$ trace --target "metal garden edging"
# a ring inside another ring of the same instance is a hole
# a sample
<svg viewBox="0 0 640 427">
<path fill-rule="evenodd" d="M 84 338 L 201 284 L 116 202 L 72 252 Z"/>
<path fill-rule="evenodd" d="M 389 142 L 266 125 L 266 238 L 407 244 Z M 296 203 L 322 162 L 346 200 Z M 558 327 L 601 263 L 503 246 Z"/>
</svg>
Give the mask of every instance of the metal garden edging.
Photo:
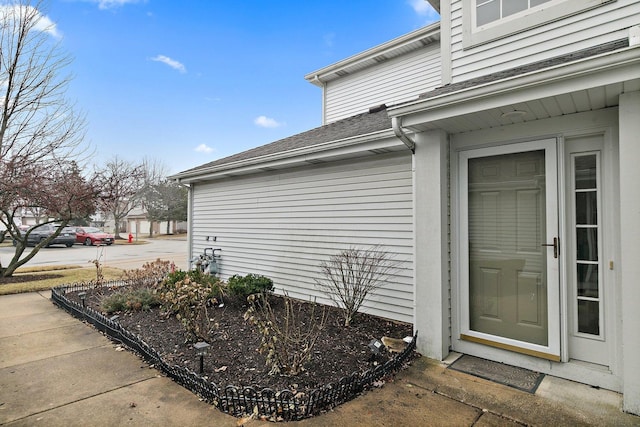
<svg viewBox="0 0 640 427">
<path fill-rule="evenodd" d="M 66 297 L 67 292 L 83 291 L 104 287 L 125 286 L 127 282 L 106 282 L 101 285 L 78 283 L 53 288 L 51 294 L 52 301 L 75 317 L 89 323 L 115 341 L 121 343 L 141 356 L 148 362 L 179 384 L 191 391 L 223 412 L 238 417 L 254 413 L 259 416 L 263 416 L 275 421 L 294 421 L 312 416 L 352 399 L 375 382 L 396 371 L 408 360 L 415 348 L 417 336 L 417 331 L 412 340 L 403 351 L 385 363 L 362 373 L 356 372 L 337 381 L 313 390 L 307 394 L 294 392 L 287 389 L 277 392 L 269 388 L 227 386 L 222 388 L 185 367 L 167 364 L 158 352 L 139 337 L 123 327 L 115 320 L 111 320 L 95 310 L 73 301 Z"/>
</svg>

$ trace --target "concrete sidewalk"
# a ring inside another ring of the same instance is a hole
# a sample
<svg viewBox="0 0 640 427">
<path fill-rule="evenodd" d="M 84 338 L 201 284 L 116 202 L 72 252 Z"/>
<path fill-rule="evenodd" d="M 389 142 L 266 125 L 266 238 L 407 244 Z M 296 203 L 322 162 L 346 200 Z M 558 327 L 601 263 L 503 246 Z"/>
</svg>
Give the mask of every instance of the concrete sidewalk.
<svg viewBox="0 0 640 427">
<path fill-rule="evenodd" d="M 224 414 L 165 377 L 136 356 L 120 349 L 100 333 L 54 306 L 49 299 L 50 292 L 0 296 L 0 425 L 15 426 L 120 426 L 237 426 L 240 420 Z M 372 391 L 327 413 L 311 419 L 286 424 L 297 426 L 439 426 L 595 425 L 640 426 L 640 418 L 620 412 L 621 398 L 618 394 L 547 376 L 534 395 L 447 369 L 445 364 L 422 357 L 383 387 Z M 273 426 L 273 423 L 250 420 L 246 426 Z"/>
</svg>

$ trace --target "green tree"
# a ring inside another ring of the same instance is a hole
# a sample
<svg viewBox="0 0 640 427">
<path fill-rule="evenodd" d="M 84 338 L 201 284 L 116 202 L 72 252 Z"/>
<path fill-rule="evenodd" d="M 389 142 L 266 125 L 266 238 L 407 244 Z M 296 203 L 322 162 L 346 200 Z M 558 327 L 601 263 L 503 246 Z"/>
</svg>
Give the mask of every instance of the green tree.
<svg viewBox="0 0 640 427">
<path fill-rule="evenodd" d="M 145 194 L 145 208 L 147 213 L 147 217 L 150 222 L 166 221 L 166 233 L 170 234 L 170 225 L 171 221 L 186 221 L 187 217 L 187 206 L 188 190 L 183 186 L 169 180 L 165 179 L 160 182 L 151 186 Z"/>
</svg>

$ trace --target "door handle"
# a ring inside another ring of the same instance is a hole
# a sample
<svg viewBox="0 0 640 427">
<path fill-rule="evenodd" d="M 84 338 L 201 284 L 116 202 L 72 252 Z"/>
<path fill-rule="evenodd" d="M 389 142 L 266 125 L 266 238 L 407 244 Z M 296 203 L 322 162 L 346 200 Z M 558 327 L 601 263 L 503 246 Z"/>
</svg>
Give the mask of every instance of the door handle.
<svg viewBox="0 0 640 427">
<path fill-rule="evenodd" d="M 554 249 L 554 258 L 558 258 L 560 250 L 559 238 L 555 237 L 553 239 L 553 243 L 547 244 L 543 244 L 540 246 L 549 247 L 553 247 Z"/>
</svg>

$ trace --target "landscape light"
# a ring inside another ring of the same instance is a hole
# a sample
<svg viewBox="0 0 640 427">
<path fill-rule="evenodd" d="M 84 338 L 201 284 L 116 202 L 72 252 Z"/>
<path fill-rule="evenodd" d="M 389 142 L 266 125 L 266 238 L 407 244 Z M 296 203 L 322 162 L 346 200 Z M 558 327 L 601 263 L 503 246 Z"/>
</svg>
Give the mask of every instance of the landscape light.
<svg viewBox="0 0 640 427">
<path fill-rule="evenodd" d="M 208 343 L 204 342 L 198 342 L 193 345 L 196 351 L 196 354 L 200 357 L 199 373 L 203 375 L 203 360 L 204 356 L 207 352 L 207 348 L 211 347 Z"/>
<path fill-rule="evenodd" d="M 376 355 L 380 354 L 381 350 L 384 346 L 382 342 L 376 339 L 372 339 L 368 345 L 368 346 L 374 355 Z"/>
<path fill-rule="evenodd" d="M 86 308 L 86 303 L 85 301 L 87 292 L 81 292 L 77 294 L 81 300 L 83 308 Z"/>
</svg>

